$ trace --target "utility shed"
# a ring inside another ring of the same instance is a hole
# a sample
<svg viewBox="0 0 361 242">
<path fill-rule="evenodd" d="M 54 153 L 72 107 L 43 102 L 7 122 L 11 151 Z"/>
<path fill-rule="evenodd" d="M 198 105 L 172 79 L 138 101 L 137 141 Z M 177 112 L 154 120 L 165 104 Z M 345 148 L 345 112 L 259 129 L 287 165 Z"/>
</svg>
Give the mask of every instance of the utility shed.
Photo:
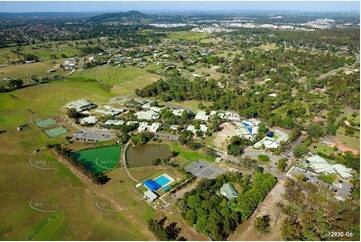
<svg viewBox="0 0 361 242">
<path fill-rule="evenodd" d="M 157 197 L 157 194 L 156 194 L 150 190 L 147 190 L 144 194 L 144 199 L 150 202 L 152 202 L 157 199 L 158 195 Z"/>
</svg>

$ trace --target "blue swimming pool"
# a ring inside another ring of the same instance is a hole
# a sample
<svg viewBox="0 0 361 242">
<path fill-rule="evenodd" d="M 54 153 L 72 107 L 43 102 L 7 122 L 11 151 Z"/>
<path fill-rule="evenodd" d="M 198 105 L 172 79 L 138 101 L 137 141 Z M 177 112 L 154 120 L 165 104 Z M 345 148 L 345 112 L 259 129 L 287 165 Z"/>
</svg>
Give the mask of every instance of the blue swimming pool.
<svg viewBox="0 0 361 242">
<path fill-rule="evenodd" d="M 161 187 L 162 187 L 170 182 L 170 180 L 164 175 L 161 176 L 154 180 L 155 184 L 156 183 Z"/>
<path fill-rule="evenodd" d="M 245 122 L 242 122 L 245 127 L 247 127 L 251 126 L 251 125 Z"/>
</svg>

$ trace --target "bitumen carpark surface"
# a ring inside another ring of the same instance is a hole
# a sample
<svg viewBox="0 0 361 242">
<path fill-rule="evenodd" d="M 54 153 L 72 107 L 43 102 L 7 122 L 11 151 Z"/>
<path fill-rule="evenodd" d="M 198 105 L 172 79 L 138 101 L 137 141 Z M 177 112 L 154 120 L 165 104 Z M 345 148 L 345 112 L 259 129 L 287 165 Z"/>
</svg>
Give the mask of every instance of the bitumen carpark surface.
<svg viewBox="0 0 361 242">
<path fill-rule="evenodd" d="M 104 140 L 108 140 L 114 138 L 115 138 L 115 134 L 112 131 L 108 130 L 87 129 L 80 129 L 82 130 L 78 130 L 73 136 L 74 141 L 75 140 L 91 142 L 95 142 Z"/>
<path fill-rule="evenodd" d="M 318 184 L 322 184 L 327 187 L 331 190 L 334 191 L 336 197 L 338 196 L 342 198 L 342 199 L 349 195 L 350 195 L 352 186 L 352 184 L 345 180 L 342 180 L 342 183 L 337 182 L 340 180 L 335 181 L 335 184 L 329 184 L 328 184 L 324 182 L 319 179 L 317 174 L 302 168 L 300 167 L 294 166 L 287 172 L 287 176 L 291 177 L 295 177 L 299 174 L 303 174 L 304 175 L 306 180 L 310 182 Z M 335 186 L 336 183 L 339 186 Z"/>
<path fill-rule="evenodd" d="M 202 160 L 199 160 L 194 162 L 185 168 L 185 170 L 198 178 L 205 178 L 212 179 L 216 178 L 219 174 L 225 173 L 225 170 L 210 163 Z"/>
</svg>

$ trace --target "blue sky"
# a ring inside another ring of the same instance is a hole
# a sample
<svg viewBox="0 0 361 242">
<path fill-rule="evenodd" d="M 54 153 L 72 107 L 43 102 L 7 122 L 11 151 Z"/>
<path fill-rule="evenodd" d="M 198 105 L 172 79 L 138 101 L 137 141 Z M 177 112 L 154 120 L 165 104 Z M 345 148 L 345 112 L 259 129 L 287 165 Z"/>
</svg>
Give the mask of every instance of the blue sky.
<svg viewBox="0 0 361 242">
<path fill-rule="evenodd" d="M 360 6 L 359 1 L 247 1 L 229 2 L 215 1 L 207 2 L 203 1 L 199 2 L 157 1 L 140 2 L 134 1 L 119 2 L 109 1 L 75 1 L 69 2 L 47 1 L 41 1 L 37 2 L 33 1 L 25 1 L 12 2 L 0 1 L 0 12 L 105 12 L 112 12 L 134 10 L 145 11 L 188 10 L 186 11 L 229 10 L 284 10 L 307 11 L 355 11 L 359 12 Z"/>
</svg>

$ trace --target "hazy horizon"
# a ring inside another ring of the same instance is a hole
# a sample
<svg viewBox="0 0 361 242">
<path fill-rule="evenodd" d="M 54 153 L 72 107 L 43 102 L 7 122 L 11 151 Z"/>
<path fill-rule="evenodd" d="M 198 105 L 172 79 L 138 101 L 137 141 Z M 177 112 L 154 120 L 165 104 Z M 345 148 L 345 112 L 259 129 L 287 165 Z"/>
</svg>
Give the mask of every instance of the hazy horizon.
<svg viewBox="0 0 361 242">
<path fill-rule="evenodd" d="M 216 12 L 253 11 L 282 11 L 305 12 L 360 12 L 360 3 L 357 1 L 316 1 L 312 2 L 308 1 L 243 1 L 231 2 L 197 1 L 191 2 L 171 1 L 158 1 L 136 2 L 124 1 L 120 2 L 108 1 L 71 1 L 71 5 L 69 1 L 44 1 L 40 2 L 30 1 L 6 2 L 2 1 L 0 4 L 0 12 L 5 13 L 31 13 L 62 12 L 66 13 L 107 12 L 120 12 L 134 10 L 146 12 L 202 12 L 209 11 Z"/>
</svg>

